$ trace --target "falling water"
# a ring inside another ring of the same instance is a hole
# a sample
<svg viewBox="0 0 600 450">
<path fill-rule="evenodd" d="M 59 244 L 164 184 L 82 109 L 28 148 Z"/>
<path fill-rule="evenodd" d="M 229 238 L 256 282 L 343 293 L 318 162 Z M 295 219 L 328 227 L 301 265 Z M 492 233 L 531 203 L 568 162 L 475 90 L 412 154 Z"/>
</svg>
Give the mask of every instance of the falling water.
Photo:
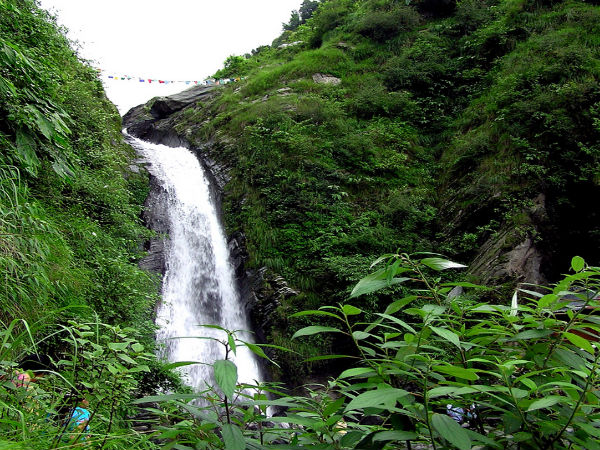
<svg viewBox="0 0 600 450">
<path fill-rule="evenodd" d="M 194 154 L 184 147 L 175 148 L 154 144 L 131 138 L 131 144 L 150 164 L 148 169 L 158 180 L 168 197 L 169 234 L 166 249 L 166 271 L 163 282 L 162 300 L 157 313 L 157 323 L 160 327 L 157 338 L 164 344 L 164 356 L 170 361 L 196 361 L 202 363 L 184 367 L 184 372 L 187 376 L 189 385 L 199 389 L 205 388 L 205 383 L 213 384 L 212 369 L 208 364 L 225 357 L 224 346 L 211 339 L 195 339 L 199 336 L 223 338 L 227 336 L 220 331 L 198 325 L 217 325 L 230 330 L 248 330 L 248 325 L 236 286 L 225 238 L 209 188 L 209 184 L 202 167 Z M 260 380 L 260 372 L 253 354 L 245 347 L 237 347 L 237 354 L 233 359 L 238 368 L 239 381 L 249 383 Z M 248 341 L 252 340 L 247 333 L 242 333 L 241 338 Z"/>
</svg>

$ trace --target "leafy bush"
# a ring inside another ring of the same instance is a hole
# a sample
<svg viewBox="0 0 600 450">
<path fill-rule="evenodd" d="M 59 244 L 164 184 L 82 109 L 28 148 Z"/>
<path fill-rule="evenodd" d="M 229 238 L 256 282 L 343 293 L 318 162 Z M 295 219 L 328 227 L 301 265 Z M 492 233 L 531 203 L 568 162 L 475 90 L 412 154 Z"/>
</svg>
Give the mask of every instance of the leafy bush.
<svg viewBox="0 0 600 450">
<path fill-rule="evenodd" d="M 149 449 L 155 447 L 146 436 L 134 433 L 124 418 L 136 389 L 141 374 L 149 371 L 148 361 L 155 359 L 135 337 L 136 330 L 108 325 L 97 321 L 88 323 L 77 320 L 69 320 L 60 325 L 49 324 L 65 315 L 65 311 L 56 311 L 48 314 L 35 325 L 17 319 L 0 329 L 0 338 L 2 343 L 0 373 L 3 382 L 0 386 L 0 412 L 3 418 L 0 424 L 0 434 L 18 448 L 46 450 L 73 445 L 84 445 L 96 448 L 116 449 L 121 448 Z M 77 433 L 69 427 L 69 419 L 82 399 L 86 399 L 89 404 L 89 433 Z M 33 367 L 28 371 L 32 382 L 16 383 L 16 374 L 24 371 L 28 365 Z M 44 349 L 50 350 L 49 355 L 43 354 Z M 42 337 L 35 340 L 34 335 Z M 23 361 L 23 368 L 18 364 Z"/>
<path fill-rule="evenodd" d="M 370 38 L 381 43 L 389 40 L 393 38 L 401 32 L 412 31 L 419 23 L 420 17 L 416 11 L 410 7 L 397 7 L 387 11 L 378 10 L 370 12 L 361 17 L 356 26 L 356 32 L 363 36 Z"/>
<path fill-rule="evenodd" d="M 406 89 L 418 94 L 426 96 L 434 94 L 440 94 L 448 89 L 454 76 L 454 66 L 456 62 L 452 60 L 446 49 L 447 43 L 441 37 L 425 33 L 420 35 L 414 45 L 408 48 L 399 56 L 392 58 L 383 68 L 385 86 L 390 90 Z"/>
<path fill-rule="evenodd" d="M 347 0 L 343 1 L 337 2 L 328 2 L 322 3 L 313 16 L 309 23 L 312 29 L 309 44 L 311 48 L 315 48 L 320 47 L 326 34 L 345 23 L 348 13 L 352 7 L 352 2 Z"/>
<path fill-rule="evenodd" d="M 223 62 L 223 69 L 221 69 L 215 73 L 214 78 L 218 79 L 222 78 L 226 78 L 239 77 L 246 75 L 249 69 L 248 64 L 248 60 L 242 56 L 231 55 Z"/>
</svg>

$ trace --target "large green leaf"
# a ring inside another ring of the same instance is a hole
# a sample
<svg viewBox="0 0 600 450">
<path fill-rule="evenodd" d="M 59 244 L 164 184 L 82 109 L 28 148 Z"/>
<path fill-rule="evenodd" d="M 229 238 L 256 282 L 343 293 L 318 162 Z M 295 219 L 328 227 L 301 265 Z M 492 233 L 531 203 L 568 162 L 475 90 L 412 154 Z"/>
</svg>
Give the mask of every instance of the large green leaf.
<svg viewBox="0 0 600 450">
<path fill-rule="evenodd" d="M 228 398 L 233 397 L 238 377 L 237 368 L 234 363 L 228 360 L 217 360 L 213 365 L 215 380 L 217 384 Z"/>
<path fill-rule="evenodd" d="M 434 257 L 429 258 L 425 258 L 419 261 L 423 264 L 435 270 L 439 271 L 454 268 L 463 268 L 468 267 L 462 264 L 454 262 L 442 258 Z"/>
<path fill-rule="evenodd" d="M 327 316 L 335 318 L 339 320 L 343 320 L 341 317 L 335 314 L 326 311 L 320 310 L 304 310 L 306 311 L 301 311 L 293 314 L 289 316 L 294 318 L 299 317 L 314 315 L 321 316 Z"/>
<path fill-rule="evenodd" d="M 16 134 L 16 147 L 18 156 L 21 162 L 28 172 L 33 175 L 37 175 L 37 171 L 41 164 L 36 152 L 37 145 L 32 136 L 28 133 L 20 129 Z"/>
<path fill-rule="evenodd" d="M 565 397 L 556 395 L 550 395 L 534 401 L 528 408 L 527 411 L 532 411 L 547 408 L 567 399 Z"/>
<path fill-rule="evenodd" d="M 163 365 L 163 370 L 169 370 L 190 365 L 198 364 L 202 364 L 201 362 L 195 361 L 180 361 L 178 362 L 170 363 L 164 366 Z"/>
<path fill-rule="evenodd" d="M 457 334 L 456 334 L 450 330 L 443 328 L 441 328 L 430 326 L 431 330 L 439 336 L 458 347 L 459 349 L 461 348 L 460 344 L 460 340 Z"/>
<path fill-rule="evenodd" d="M 336 328 L 324 326 L 307 326 L 297 331 L 292 337 L 293 340 L 298 337 L 311 335 L 324 332 L 343 332 Z"/>
<path fill-rule="evenodd" d="M 238 426 L 234 424 L 224 424 L 222 427 L 222 434 L 224 442 L 224 450 L 244 450 L 246 447 L 246 443 L 242 432 Z"/>
<path fill-rule="evenodd" d="M 319 419 L 308 417 L 302 416 L 295 414 L 289 414 L 283 417 L 270 417 L 263 420 L 265 422 L 270 422 L 292 424 L 296 424 L 301 425 L 304 427 L 312 427 L 323 422 Z"/>
<path fill-rule="evenodd" d="M 553 330 L 543 329 L 530 329 L 519 333 L 513 336 L 510 340 L 516 341 L 519 340 L 537 339 L 539 338 L 546 337 L 553 333 Z"/>
<path fill-rule="evenodd" d="M 447 415 L 439 414 L 433 414 L 431 421 L 434 430 L 444 439 L 461 450 L 470 450 L 472 446 L 471 440 L 467 432 L 454 420 Z"/>
<path fill-rule="evenodd" d="M 342 310 L 344 314 L 348 316 L 357 315 L 361 313 L 362 311 L 358 308 L 352 305 L 348 304 L 342 306 Z"/>
<path fill-rule="evenodd" d="M 358 282 L 350 294 L 350 298 L 352 298 L 367 294 L 372 293 L 387 287 L 403 283 L 404 282 L 410 280 L 410 278 L 388 278 L 389 272 L 387 268 L 383 268 L 365 277 Z"/>
<path fill-rule="evenodd" d="M 458 378 L 473 381 L 477 380 L 479 378 L 473 369 L 466 369 L 462 367 L 458 366 L 446 365 L 439 365 L 437 366 L 433 366 L 432 369 L 439 373 L 446 374 Z"/>
<path fill-rule="evenodd" d="M 277 348 L 283 351 L 289 351 L 288 349 L 284 349 L 279 347 L 280 346 L 261 344 L 261 346 L 248 342 L 242 341 L 243 345 L 244 345 L 255 354 L 260 357 L 266 359 L 279 368 L 279 364 L 269 358 L 261 347 L 262 346 L 267 346 Z"/>
<path fill-rule="evenodd" d="M 414 295 L 412 295 L 399 300 L 395 301 L 387 306 L 386 311 L 385 309 L 384 314 L 390 315 L 395 313 L 401 309 L 405 306 L 418 298 L 418 296 Z"/>
<path fill-rule="evenodd" d="M 591 343 L 585 338 L 570 332 L 564 332 L 563 335 L 573 344 L 577 347 L 580 348 L 593 355 L 595 352 L 595 350 Z"/>
<path fill-rule="evenodd" d="M 419 436 L 416 433 L 407 431 L 395 430 L 393 431 L 383 431 L 378 433 L 373 436 L 373 441 L 401 441 L 414 440 Z"/>
<path fill-rule="evenodd" d="M 383 387 L 381 388 L 365 392 L 360 394 L 350 401 L 345 410 L 348 411 L 372 407 L 377 407 L 392 408 L 398 399 L 410 395 L 406 390 L 389 387 Z"/>
<path fill-rule="evenodd" d="M 585 266 L 585 262 L 583 258 L 579 256 L 574 256 L 572 259 L 571 264 L 571 268 L 576 272 L 580 272 Z"/>
<path fill-rule="evenodd" d="M 341 373 L 338 378 L 340 379 L 357 376 L 368 374 L 375 374 L 374 370 L 372 368 L 360 367 L 358 368 L 354 368 L 348 369 Z"/>
</svg>

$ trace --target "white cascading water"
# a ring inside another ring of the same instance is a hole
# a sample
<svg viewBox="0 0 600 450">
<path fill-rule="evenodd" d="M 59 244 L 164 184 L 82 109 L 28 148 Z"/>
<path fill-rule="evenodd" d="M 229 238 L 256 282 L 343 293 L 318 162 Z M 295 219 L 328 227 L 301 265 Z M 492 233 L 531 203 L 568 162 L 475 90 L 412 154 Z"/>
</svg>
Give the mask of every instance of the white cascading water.
<svg viewBox="0 0 600 450">
<path fill-rule="evenodd" d="M 248 324 L 236 285 L 223 230 L 214 204 L 211 198 L 208 181 L 201 165 L 194 154 L 187 149 L 154 144 L 131 137 L 131 144 L 149 163 L 148 171 L 156 177 L 168 196 L 169 235 L 166 246 L 166 272 L 163 280 L 162 301 L 157 312 L 157 323 L 160 327 L 157 338 L 160 343 L 164 343 L 164 355 L 170 362 L 193 361 L 204 363 L 187 366 L 182 369 L 192 387 L 202 389 L 208 384 L 213 384 L 212 368 L 209 364 L 225 357 L 224 346 L 213 340 L 194 338 L 199 336 L 227 338 L 223 332 L 198 325 L 218 325 L 229 330 L 249 330 Z M 229 355 L 238 368 L 238 382 L 253 383 L 261 380 L 260 371 L 254 355 L 245 347 L 238 347 L 236 356 Z M 245 341 L 251 341 L 250 335 L 244 332 L 237 335 Z"/>
</svg>

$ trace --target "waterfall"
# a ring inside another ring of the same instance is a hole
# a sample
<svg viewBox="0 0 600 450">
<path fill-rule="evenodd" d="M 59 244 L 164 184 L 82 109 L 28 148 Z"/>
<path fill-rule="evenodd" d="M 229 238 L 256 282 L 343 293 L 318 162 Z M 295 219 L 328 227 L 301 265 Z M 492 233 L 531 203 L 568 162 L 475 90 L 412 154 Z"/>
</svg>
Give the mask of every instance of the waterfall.
<svg viewBox="0 0 600 450">
<path fill-rule="evenodd" d="M 163 280 L 162 299 L 157 312 L 157 323 L 160 327 L 157 337 L 158 342 L 163 344 L 163 356 L 172 362 L 193 361 L 201 363 L 181 368 L 190 386 L 200 389 L 213 382 L 211 363 L 225 357 L 224 347 L 211 339 L 200 339 L 196 337 L 208 337 L 227 338 L 224 332 L 198 325 L 218 325 L 229 330 L 249 330 L 248 324 L 236 285 L 224 234 L 214 202 L 211 198 L 208 180 L 196 156 L 187 149 L 154 144 L 128 137 L 132 145 L 149 164 L 148 169 L 167 193 L 168 205 L 169 234 L 166 245 L 166 272 Z M 238 347 L 236 356 L 230 358 L 237 364 L 239 381 L 252 383 L 261 379 L 259 368 L 253 353 L 245 347 Z M 253 341 L 248 333 L 242 332 L 237 335 L 245 341 Z"/>
</svg>

